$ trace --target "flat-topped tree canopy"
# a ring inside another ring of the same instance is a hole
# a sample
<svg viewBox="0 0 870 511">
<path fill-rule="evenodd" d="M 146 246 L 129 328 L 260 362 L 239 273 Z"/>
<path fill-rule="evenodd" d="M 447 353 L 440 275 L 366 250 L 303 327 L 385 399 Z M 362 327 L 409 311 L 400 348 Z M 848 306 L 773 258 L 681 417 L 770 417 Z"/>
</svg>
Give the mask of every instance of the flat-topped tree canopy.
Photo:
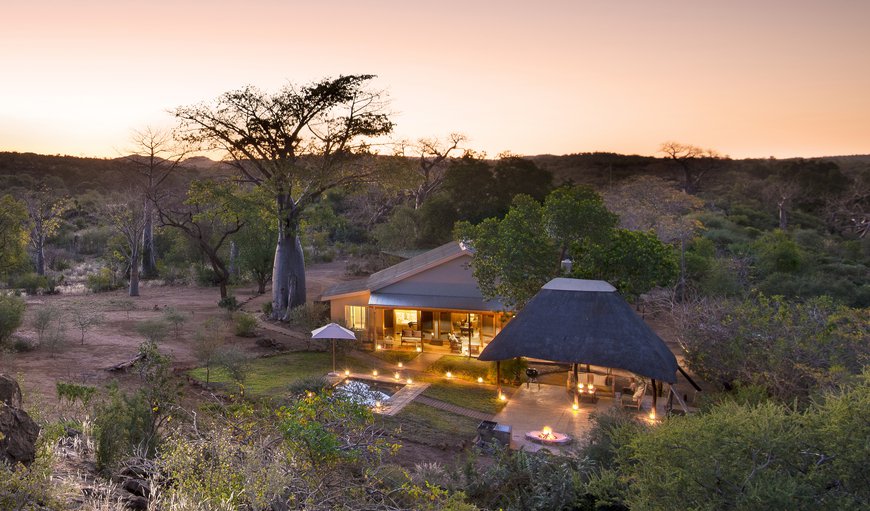
<svg viewBox="0 0 870 511">
<path fill-rule="evenodd" d="M 547 283 L 507 325 L 494 338 L 479 356 L 479 360 L 486 361 L 504 360 L 521 356 L 566 363 L 581 363 L 627 370 L 633 373 L 674 384 L 678 368 L 676 358 L 660 337 L 642 320 L 609 283 L 603 281 L 562 278 L 556 278 Z"/>
</svg>

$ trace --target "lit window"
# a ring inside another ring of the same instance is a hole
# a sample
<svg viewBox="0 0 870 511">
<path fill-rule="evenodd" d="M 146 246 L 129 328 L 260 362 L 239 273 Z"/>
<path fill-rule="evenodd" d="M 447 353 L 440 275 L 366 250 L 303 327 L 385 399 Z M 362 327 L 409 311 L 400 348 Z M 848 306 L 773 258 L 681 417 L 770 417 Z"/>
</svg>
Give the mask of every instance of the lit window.
<svg viewBox="0 0 870 511">
<path fill-rule="evenodd" d="M 345 319 L 347 327 L 356 330 L 366 330 L 365 318 L 366 308 L 361 306 L 345 306 Z"/>
</svg>

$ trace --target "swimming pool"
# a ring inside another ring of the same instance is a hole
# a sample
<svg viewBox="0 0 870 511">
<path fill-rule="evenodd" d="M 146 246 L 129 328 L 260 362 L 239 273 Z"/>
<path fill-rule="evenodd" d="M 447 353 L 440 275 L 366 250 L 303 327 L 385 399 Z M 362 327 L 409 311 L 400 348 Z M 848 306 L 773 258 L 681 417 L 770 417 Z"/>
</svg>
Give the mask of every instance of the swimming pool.
<svg viewBox="0 0 870 511">
<path fill-rule="evenodd" d="M 336 393 L 345 397 L 356 403 L 368 406 L 373 406 L 378 402 L 384 403 L 406 385 L 399 383 L 393 383 L 369 380 L 350 379 L 346 379 L 336 386 Z"/>
</svg>

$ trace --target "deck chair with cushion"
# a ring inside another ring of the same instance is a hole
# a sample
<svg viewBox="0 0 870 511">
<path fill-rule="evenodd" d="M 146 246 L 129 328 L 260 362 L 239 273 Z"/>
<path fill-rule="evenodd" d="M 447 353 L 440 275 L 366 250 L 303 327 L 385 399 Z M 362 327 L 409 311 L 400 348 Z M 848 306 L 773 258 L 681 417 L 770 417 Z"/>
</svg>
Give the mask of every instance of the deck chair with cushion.
<svg viewBox="0 0 870 511">
<path fill-rule="evenodd" d="M 631 408 L 639 411 L 646 392 L 646 385 L 643 384 L 638 386 L 633 394 L 628 394 L 626 393 L 622 395 L 621 402 L 623 408 Z"/>
</svg>

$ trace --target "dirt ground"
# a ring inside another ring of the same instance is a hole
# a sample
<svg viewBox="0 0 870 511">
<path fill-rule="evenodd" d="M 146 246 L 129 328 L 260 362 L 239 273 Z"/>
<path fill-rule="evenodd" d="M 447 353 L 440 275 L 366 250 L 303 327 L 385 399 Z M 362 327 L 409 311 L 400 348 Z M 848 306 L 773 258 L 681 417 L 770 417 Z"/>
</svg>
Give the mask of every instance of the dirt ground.
<svg viewBox="0 0 870 511">
<path fill-rule="evenodd" d="M 139 321 L 161 318 L 167 308 L 174 308 L 187 316 L 177 336 L 171 328 L 160 350 L 171 356 L 176 370 L 182 370 L 195 366 L 196 360 L 193 350 L 195 334 L 209 318 L 226 318 L 226 312 L 216 305 L 220 297 L 217 288 L 166 286 L 143 282 L 140 287 L 140 297 L 127 297 L 125 290 L 95 294 L 80 294 L 28 297 L 25 321 L 16 336 L 35 343 L 37 336 L 30 323 L 38 308 L 50 305 L 67 311 L 82 305 L 102 311 L 104 317 L 101 324 L 86 332 L 83 345 L 80 332 L 68 319 L 64 321 L 66 328 L 66 340 L 54 355 L 42 348 L 20 353 L 0 353 L 0 372 L 15 376 L 20 382 L 29 402 L 41 406 L 47 406 L 56 399 L 55 383 L 59 381 L 98 385 L 117 379 L 123 384 L 126 377 L 105 369 L 133 358 L 143 337 L 133 329 Z M 307 291 L 309 299 L 318 299 L 325 289 L 344 278 L 345 261 L 310 265 L 307 272 Z M 256 295 L 256 286 L 242 286 L 232 291 L 248 312 L 258 312 L 263 302 L 271 300 L 270 289 L 263 295 Z M 267 326 L 261 332 L 264 336 L 286 343 L 298 342 L 305 337 L 302 333 L 288 335 L 284 329 Z M 228 335 L 227 340 L 245 347 L 255 354 L 263 349 L 257 347 L 254 339 L 245 339 Z M 136 308 L 127 314 L 117 303 L 122 300 L 133 300 Z"/>
</svg>

